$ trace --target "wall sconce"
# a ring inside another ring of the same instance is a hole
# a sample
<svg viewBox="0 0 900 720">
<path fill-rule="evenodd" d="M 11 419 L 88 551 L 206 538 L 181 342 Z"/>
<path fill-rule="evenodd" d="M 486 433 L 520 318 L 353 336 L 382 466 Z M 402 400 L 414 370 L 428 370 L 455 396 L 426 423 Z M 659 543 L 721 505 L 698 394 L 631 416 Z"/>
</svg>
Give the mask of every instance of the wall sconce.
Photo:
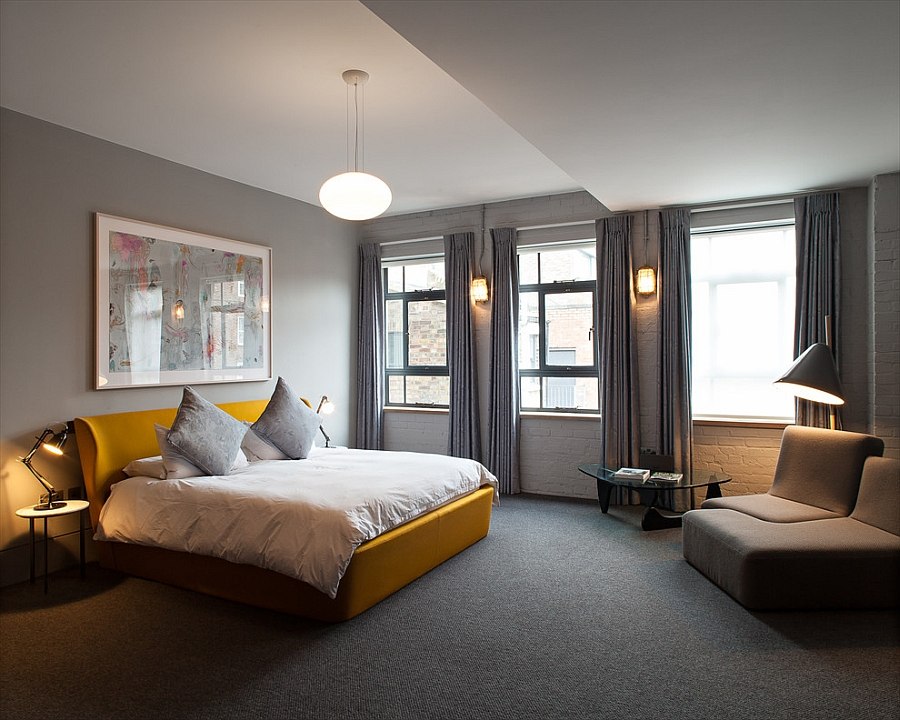
<svg viewBox="0 0 900 720">
<path fill-rule="evenodd" d="M 317 408 L 316 413 L 320 415 L 329 415 L 333 413 L 335 409 L 335 405 L 329 400 L 327 396 L 323 395 L 320 400 Z M 330 437 L 325 431 L 322 425 L 320 424 L 319 428 L 325 438 L 326 442 L 325 448 L 333 447 L 330 444 Z"/>
<path fill-rule="evenodd" d="M 179 299 L 175 301 L 173 308 L 173 315 L 174 319 L 179 321 L 184 320 L 185 314 L 184 304 L 182 300 Z"/>
<path fill-rule="evenodd" d="M 489 298 L 488 286 L 486 277 L 482 276 L 473 277 L 471 288 L 471 297 L 474 302 L 481 303 L 486 302 Z"/>
<path fill-rule="evenodd" d="M 655 269 L 649 265 L 644 265 L 637 270 L 636 277 L 636 291 L 639 295 L 646 296 L 653 295 L 656 291 L 656 276 Z M 643 254 L 646 262 L 648 253 L 647 253 L 649 230 L 649 210 L 644 210 L 644 227 Z"/>
<path fill-rule="evenodd" d="M 638 269 L 636 277 L 637 293 L 641 295 L 653 295 L 656 291 L 656 279 L 654 267 L 644 266 Z"/>
<path fill-rule="evenodd" d="M 52 485 L 32 464 L 33 457 L 40 447 L 56 455 L 62 455 L 64 446 L 70 433 L 74 432 L 74 422 L 68 421 L 60 432 L 54 432 L 51 427 L 45 428 L 27 455 L 23 458 L 18 458 L 18 461 L 23 463 L 44 488 L 47 492 L 47 502 L 36 505 L 32 508 L 37 511 L 43 511 L 55 509 L 66 506 L 65 502 L 56 500 L 58 493 Z"/>
</svg>

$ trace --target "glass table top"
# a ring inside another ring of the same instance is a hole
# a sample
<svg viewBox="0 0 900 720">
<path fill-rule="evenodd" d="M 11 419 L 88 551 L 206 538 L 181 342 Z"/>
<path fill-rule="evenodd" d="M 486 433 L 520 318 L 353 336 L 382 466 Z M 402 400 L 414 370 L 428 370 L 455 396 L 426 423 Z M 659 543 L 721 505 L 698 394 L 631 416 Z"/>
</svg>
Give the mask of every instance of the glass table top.
<svg viewBox="0 0 900 720">
<path fill-rule="evenodd" d="M 599 464 L 582 464 L 578 466 L 578 470 L 585 474 L 612 485 L 641 489 L 677 489 L 698 488 L 727 483 L 731 481 L 731 476 L 719 472 L 704 470 L 695 470 L 691 476 L 685 474 L 678 482 L 652 480 L 642 481 L 638 479 L 616 478 L 615 474 L 617 470 L 607 468 Z"/>
</svg>

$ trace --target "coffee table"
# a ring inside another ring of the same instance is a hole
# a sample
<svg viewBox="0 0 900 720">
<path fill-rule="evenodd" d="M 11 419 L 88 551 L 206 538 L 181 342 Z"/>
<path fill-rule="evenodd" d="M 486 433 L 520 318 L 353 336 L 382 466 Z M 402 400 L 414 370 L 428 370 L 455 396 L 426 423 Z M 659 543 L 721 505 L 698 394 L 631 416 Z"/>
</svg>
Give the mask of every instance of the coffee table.
<svg viewBox="0 0 900 720">
<path fill-rule="evenodd" d="M 642 529 L 646 531 L 680 527 L 682 514 L 666 510 L 659 507 L 662 501 L 662 493 L 671 490 L 682 490 L 707 487 L 707 498 L 722 497 L 720 485 L 731 481 L 731 477 L 725 474 L 701 470 L 696 471 L 690 476 L 686 474 L 677 483 L 631 480 L 614 477 L 616 471 L 597 464 L 583 464 L 578 466 L 578 471 L 597 479 L 598 498 L 603 514 L 608 512 L 611 493 L 614 487 L 624 487 L 638 491 L 642 502 L 647 505 L 642 521 Z"/>
</svg>

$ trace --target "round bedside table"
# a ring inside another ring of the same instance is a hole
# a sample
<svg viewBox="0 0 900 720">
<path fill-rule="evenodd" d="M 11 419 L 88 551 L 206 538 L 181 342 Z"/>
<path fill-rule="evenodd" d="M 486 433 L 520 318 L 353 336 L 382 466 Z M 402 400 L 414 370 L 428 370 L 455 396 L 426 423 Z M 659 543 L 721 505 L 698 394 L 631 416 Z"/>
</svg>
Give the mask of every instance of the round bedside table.
<svg viewBox="0 0 900 720">
<path fill-rule="evenodd" d="M 46 510 L 36 510 L 30 505 L 16 510 L 16 516 L 29 519 L 31 552 L 30 559 L 30 582 L 34 583 L 35 577 L 35 541 L 34 520 L 42 517 L 44 521 L 44 592 L 48 592 L 48 548 L 49 544 L 48 525 L 49 518 L 79 513 L 79 537 L 80 561 L 80 574 L 83 579 L 85 575 L 85 550 L 83 518 L 80 514 L 89 507 L 89 502 L 82 500 L 70 500 L 62 507 Z"/>
</svg>

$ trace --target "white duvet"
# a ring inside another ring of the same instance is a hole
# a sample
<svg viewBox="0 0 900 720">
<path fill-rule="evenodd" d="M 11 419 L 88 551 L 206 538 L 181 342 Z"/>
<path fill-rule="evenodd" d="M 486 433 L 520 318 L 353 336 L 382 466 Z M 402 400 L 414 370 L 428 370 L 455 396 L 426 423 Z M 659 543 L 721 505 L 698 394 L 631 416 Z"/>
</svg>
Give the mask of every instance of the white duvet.
<svg viewBox="0 0 900 720">
<path fill-rule="evenodd" d="M 102 510 L 95 539 L 164 547 L 169 549 L 219 557 L 237 563 L 252 564 L 298 578 L 333 598 L 356 548 L 364 542 L 486 484 L 493 486 L 497 502 L 497 479 L 478 462 L 431 454 L 316 448 L 306 460 L 260 461 L 226 475 L 164 480 L 137 476 L 115 483 Z"/>
</svg>

